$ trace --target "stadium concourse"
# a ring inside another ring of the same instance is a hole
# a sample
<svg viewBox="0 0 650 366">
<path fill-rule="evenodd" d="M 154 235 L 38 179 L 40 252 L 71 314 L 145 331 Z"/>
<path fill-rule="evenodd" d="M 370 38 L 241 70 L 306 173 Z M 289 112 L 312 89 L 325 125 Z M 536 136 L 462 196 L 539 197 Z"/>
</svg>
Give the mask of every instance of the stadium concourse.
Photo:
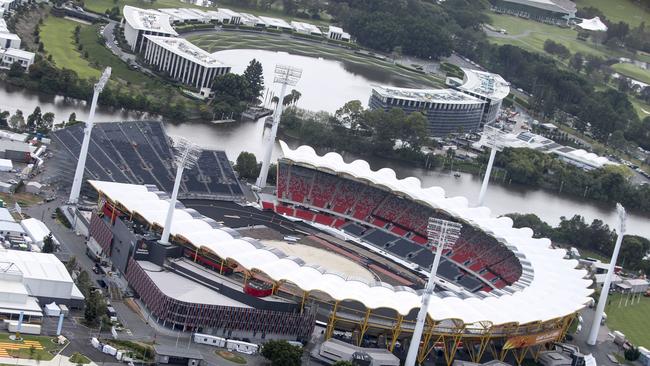
<svg viewBox="0 0 650 366">
<path fill-rule="evenodd" d="M 338 153 L 319 156 L 308 146 L 292 150 L 281 141 L 283 156 L 279 162 L 277 195 L 261 194 L 265 214 L 256 215 L 256 227 L 228 228 L 216 215 L 210 218 L 179 203 L 174 210 L 169 247 L 157 243 L 169 204 L 165 194 L 152 185 L 128 184 L 94 180 L 88 182 L 100 195 L 91 233 L 114 262 L 158 322 L 174 328 L 216 334 L 249 332 L 307 340 L 316 320 L 325 323 L 324 339 L 341 338 L 358 345 L 384 347 L 393 352 L 408 345 L 420 303 L 421 281 L 401 282 L 389 276 L 372 279 L 342 274 L 321 263 L 311 263 L 281 250 L 286 245 L 268 245 L 287 233 L 265 234 L 261 217 L 268 217 L 285 229 L 289 220 L 296 221 L 298 237 L 312 237 L 311 245 L 318 245 L 370 269 L 381 268 L 385 271 L 424 280 L 433 255 L 427 247 L 426 222 L 429 216 L 462 222 L 463 229 L 457 246 L 445 252 L 439 289 L 432 298 L 418 359 L 425 360 L 437 349 L 449 366 L 461 348 L 463 357 L 478 362 L 486 358 L 509 359 L 521 363 L 526 355 L 563 338 L 573 318 L 588 303 L 591 291 L 586 271 L 576 269 L 577 261 L 564 259 L 565 251 L 551 248 L 550 240 L 533 238 L 531 229 L 514 229 L 510 218 L 494 218 L 486 207 L 470 208 L 464 197 L 447 198 L 440 187 L 422 188 L 417 178 L 398 179 L 390 168 L 372 172 L 365 161 L 344 162 Z M 198 287 L 189 293 L 155 282 L 161 272 L 174 272 Z M 232 314 L 232 320 L 222 321 L 219 314 Z M 133 233 L 133 237 L 124 237 L 126 231 Z M 135 248 L 118 247 L 130 243 Z M 206 212 L 217 208 L 210 204 Z M 203 296 L 215 296 L 209 302 Z M 209 286 L 203 293 L 197 289 Z"/>
</svg>

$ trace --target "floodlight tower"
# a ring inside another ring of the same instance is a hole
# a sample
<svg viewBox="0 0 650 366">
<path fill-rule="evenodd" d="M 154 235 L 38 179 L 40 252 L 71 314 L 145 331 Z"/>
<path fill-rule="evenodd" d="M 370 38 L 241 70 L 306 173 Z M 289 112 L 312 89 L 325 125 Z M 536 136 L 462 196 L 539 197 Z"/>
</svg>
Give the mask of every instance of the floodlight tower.
<svg viewBox="0 0 650 366">
<path fill-rule="evenodd" d="M 596 345 L 597 338 L 603 316 L 604 310 L 607 300 L 612 278 L 614 272 L 617 259 L 626 229 L 626 212 L 623 206 L 619 203 L 617 203 L 618 225 L 618 234 L 613 253 L 610 261 L 609 266 L 599 298 L 591 329 L 587 340 L 587 344 L 592 345 Z"/>
<path fill-rule="evenodd" d="M 483 206 L 486 193 L 495 157 L 497 151 L 501 151 L 503 146 L 502 141 L 502 135 L 501 131 L 494 127 L 488 126 L 484 126 L 484 133 L 486 137 L 486 144 L 491 149 L 489 158 L 488 163 L 480 191 L 478 201 L 478 206 Z"/>
<path fill-rule="evenodd" d="M 263 156 L 261 171 L 256 183 L 257 187 L 264 188 L 266 184 L 271 157 L 283 108 L 283 103 L 286 91 L 287 85 L 295 86 L 300 79 L 303 71 L 299 68 L 285 65 L 276 65 L 274 83 L 278 83 L 282 85 L 281 91 L 278 97 L 279 99 L 273 115 L 273 122 L 270 135 L 268 133 L 266 144 L 264 158 Z"/>
<path fill-rule="evenodd" d="M 111 67 L 106 67 L 99 80 L 94 86 L 94 92 L 89 113 L 84 131 L 84 136 L 81 148 L 70 194 L 68 202 L 71 204 L 77 204 L 78 202 L 81 186 L 85 169 L 85 164 L 87 157 L 88 149 L 90 141 L 91 133 L 93 127 L 95 111 L 99 94 L 102 92 L 111 74 Z"/>
<path fill-rule="evenodd" d="M 437 271 L 441 258 L 442 252 L 446 249 L 453 247 L 460 234 L 462 224 L 450 221 L 431 217 L 428 222 L 427 232 L 428 236 L 428 246 L 436 250 L 434 260 L 426 287 L 422 296 L 420 309 L 418 313 L 416 324 L 407 355 L 405 366 L 413 366 L 416 364 L 419 347 L 429 306 L 430 298 L 434 291 Z"/>
<path fill-rule="evenodd" d="M 197 162 L 202 150 L 196 145 L 184 138 L 177 141 L 175 160 L 177 169 L 171 198 L 169 202 L 169 207 L 167 213 L 162 235 L 159 242 L 162 244 L 168 244 L 174 209 L 176 205 L 178 192 L 182 178 L 182 175 L 185 168 L 190 169 Z"/>
</svg>

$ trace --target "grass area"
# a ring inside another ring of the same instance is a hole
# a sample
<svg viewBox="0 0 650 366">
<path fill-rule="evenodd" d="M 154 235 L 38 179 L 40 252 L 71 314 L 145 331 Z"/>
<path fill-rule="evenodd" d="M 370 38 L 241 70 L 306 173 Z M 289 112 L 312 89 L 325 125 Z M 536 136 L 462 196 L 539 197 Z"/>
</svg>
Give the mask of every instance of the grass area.
<svg viewBox="0 0 650 366">
<path fill-rule="evenodd" d="M 21 335 L 23 339 L 20 341 L 14 341 L 9 338 L 10 334 L 4 333 L 0 335 L 0 351 L 4 350 L 12 357 L 28 359 L 39 359 L 45 361 L 49 361 L 61 350 L 63 346 L 56 343 L 55 339 L 47 336 Z M 31 349 L 31 345 L 36 345 L 32 351 Z M 10 347 L 19 348 L 17 349 L 7 349 Z"/>
<path fill-rule="evenodd" d="M 638 346 L 650 347 L 650 320 L 650 298 L 646 297 L 641 297 L 640 302 L 637 304 L 625 306 L 625 300 L 626 296 L 619 294 L 615 294 L 609 296 L 607 305 L 605 311 L 607 315 L 607 324 L 610 330 L 617 330 L 623 332 L 630 341 Z M 618 303 L 622 303 L 620 307 Z"/>
<path fill-rule="evenodd" d="M 632 104 L 640 118 L 641 119 L 643 119 L 650 116 L 650 105 L 647 104 L 635 98 L 629 98 Z"/>
<path fill-rule="evenodd" d="M 605 14 L 607 18 L 616 22 L 623 21 L 634 27 L 644 21 L 648 24 L 650 21 L 650 13 L 646 10 L 631 0 L 576 0 L 577 8 L 592 6 L 597 8 Z"/>
<path fill-rule="evenodd" d="M 619 73 L 634 79 L 645 83 L 650 85 L 650 70 L 646 70 L 636 66 L 636 65 L 628 63 L 619 63 L 612 65 L 612 68 Z"/>
<path fill-rule="evenodd" d="M 610 259 L 603 255 L 599 253 L 586 249 L 581 248 L 577 248 L 582 258 L 587 258 L 587 257 L 596 259 L 602 261 L 600 262 L 609 263 Z"/>
<path fill-rule="evenodd" d="M 361 65 L 375 67 L 383 72 L 398 76 L 414 86 L 421 85 L 436 87 L 444 87 L 444 81 L 432 75 L 423 74 L 399 67 L 391 62 L 357 54 L 350 50 L 328 45 L 263 33 L 248 33 L 233 31 L 188 36 L 187 39 L 194 44 L 210 52 L 232 49 L 256 49 L 272 51 L 282 51 L 294 54 L 312 57 L 320 57 L 333 60 L 349 62 Z"/>
<path fill-rule="evenodd" d="M 13 207 L 17 201 L 22 208 L 33 205 L 41 202 L 42 198 L 33 194 L 29 193 L 22 192 L 20 193 L 16 193 L 12 194 L 6 193 L 0 193 L 0 199 L 4 200 L 5 207 Z"/>
<path fill-rule="evenodd" d="M 233 363 L 245 365 L 248 361 L 243 357 L 239 355 L 237 355 L 231 352 L 223 350 L 219 350 L 214 352 L 222 358 Z"/>
<path fill-rule="evenodd" d="M 213 8 L 208 8 L 177 0 L 158 0 L 154 1 L 142 0 L 84 0 L 84 7 L 89 10 L 98 13 L 103 13 L 108 9 L 118 6 L 121 12 L 124 5 L 128 5 L 148 9 L 173 8 L 195 8 L 205 10 L 216 10 Z M 299 18 L 288 16 L 282 10 L 282 5 L 278 1 L 278 4 L 273 4 L 270 9 L 256 9 L 243 6 L 229 5 L 223 7 L 239 12 L 245 12 L 254 14 L 258 16 L 267 16 L 279 18 L 287 20 L 300 20 Z M 330 17 L 327 13 L 321 13 L 321 19 L 310 19 L 305 21 L 318 25 L 328 25 Z"/>
<path fill-rule="evenodd" d="M 77 24 L 83 29 L 89 26 L 68 19 L 60 18 L 50 15 L 44 22 L 40 29 L 41 39 L 47 54 L 52 55 L 52 59 L 59 68 L 65 68 L 73 70 L 82 78 L 98 78 L 100 75 L 100 70 L 92 68 L 88 61 L 82 58 L 74 41 L 74 31 Z"/>
<path fill-rule="evenodd" d="M 77 352 L 76 352 L 72 354 L 72 355 L 69 359 L 69 361 L 75 364 L 88 364 L 92 361 L 89 358 Z"/>
<path fill-rule="evenodd" d="M 577 39 L 577 31 L 572 29 L 555 26 L 513 16 L 490 13 L 489 16 L 492 21 L 492 25 L 498 29 L 504 28 L 508 33 L 505 37 L 491 37 L 491 42 L 502 45 L 507 44 L 518 46 L 532 52 L 545 53 L 543 46 L 545 41 L 549 39 L 562 44 L 568 48 L 573 53 L 579 52 L 587 54 L 591 54 L 606 58 L 616 56 L 624 56 L 619 52 L 613 51 L 602 45 L 595 44 L 590 41 L 582 41 Z"/>
</svg>

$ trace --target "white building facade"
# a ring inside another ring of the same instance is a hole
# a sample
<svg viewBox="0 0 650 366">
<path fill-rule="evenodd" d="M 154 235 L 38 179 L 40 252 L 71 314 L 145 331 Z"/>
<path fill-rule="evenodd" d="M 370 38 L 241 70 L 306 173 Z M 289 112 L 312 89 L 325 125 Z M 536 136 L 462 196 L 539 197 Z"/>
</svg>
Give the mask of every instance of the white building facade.
<svg viewBox="0 0 650 366">
<path fill-rule="evenodd" d="M 206 88 L 210 88 L 213 80 L 216 76 L 223 75 L 230 72 L 230 67 L 220 62 L 213 56 L 209 53 L 194 45 L 185 39 L 154 36 L 147 35 L 146 48 L 143 53 L 144 58 L 148 63 L 157 67 L 159 71 L 168 73 L 171 78 L 180 82 L 198 89 Z"/>
</svg>

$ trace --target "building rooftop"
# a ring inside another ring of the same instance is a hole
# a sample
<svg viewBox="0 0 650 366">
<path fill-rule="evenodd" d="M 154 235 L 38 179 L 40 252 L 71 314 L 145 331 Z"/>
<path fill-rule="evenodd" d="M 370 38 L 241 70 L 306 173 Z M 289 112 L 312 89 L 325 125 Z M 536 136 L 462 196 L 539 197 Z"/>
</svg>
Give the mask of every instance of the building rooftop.
<svg viewBox="0 0 650 366">
<path fill-rule="evenodd" d="M 259 19 L 263 21 L 266 25 L 266 26 L 282 28 L 287 29 L 293 29 L 293 27 L 283 19 L 268 17 L 264 16 L 260 16 Z"/>
<path fill-rule="evenodd" d="M 241 14 L 239 13 L 226 8 L 219 8 L 218 11 L 220 13 L 223 15 L 230 17 L 241 17 Z"/>
<path fill-rule="evenodd" d="M 202 49 L 183 38 L 174 38 L 157 36 L 145 35 L 150 41 L 178 55 L 191 61 L 206 67 L 225 67 L 226 65 L 219 61 L 211 54 Z"/>
<path fill-rule="evenodd" d="M 20 40 L 20 37 L 17 35 L 13 33 L 7 32 L 9 31 L 4 31 L 0 30 L 0 37 L 2 37 L 4 39 Z"/>
<path fill-rule="evenodd" d="M 0 232 L 16 232 L 20 233 L 25 234 L 25 232 L 21 225 L 19 223 L 8 221 L 0 221 Z"/>
<path fill-rule="evenodd" d="M 454 104 L 477 103 L 485 103 L 485 102 L 477 98 L 452 89 L 418 89 L 402 88 L 387 86 L 373 86 L 373 91 L 384 97 L 401 99 L 406 100 L 411 100 L 420 102 L 441 103 Z"/>
<path fill-rule="evenodd" d="M 260 18 L 252 14 L 248 13 L 240 13 L 241 21 L 245 23 L 249 23 L 262 24 L 264 23 Z"/>
<path fill-rule="evenodd" d="M 312 34 L 322 34 L 321 30 L 316 26 L 312 24 L 303 22 L 296 21 L 292 21 L 291 26 L 297 31 L 306 32 Z"/>
<path fill-rule="evenodd" d="M 16 270 L 22 272 L 24 278 L 38 279 L 42 280 L 72 283 L 72 279 L 62 262 L 54 254 L 11 250 L 4 250 L 0 249 L 0 262 L 5 263 L 0 267 Z"/>
<path fill-rule="evenodd" d="M 570 14 L 574 14 L 577 10 L 577 6 L 573 1 L 567 0 L 505 0 L 503 1 L 514 3 L 526 5 L 535 7 L 546 10 L 563 13 Z"/>
<path fill-rule="evenodd" d="M 250 308 L 250 306 L 232 299 L 218 292 L 201 285 L 177 274 L 165 270 L 161 267 L 153 263 L 146 261 L 138 261 L 138 264 L 143 268 L 145 273 L 149 276 L 160 290 L 166 295 L 177 300 L 190 303 L 194 303 L 245 308 Z"/>
<path fill-rule="evenodd" d="M 135 7 L 125 5 L 123 9 L 123 15 L 127 23 L 136 30 L 152 31 L 165 34 L 178 35 L 178 34 L 172 27 L 170 23 L 170 16 L 155 10 L 142 9 Z"/>
<path fill-rule="evenodd" d="M 1 208 L 0 209 L 0 221 L 12 222 L 16 222 L 15 220 L 8 209 L 3 207 Z"/>
<path fill-rule="evenodd" d="M 5 55 L 7 55 L 23 59 L 33 60 L 35 57 L 35 53 L 19 49 L 13 48 L 9 48 L 3 51 Z"/>
<path fill-rule="evenodd" d="M 510 92 L 510 84 L 499 75 L 487 72 L 466 68 L 462 68 L 464 75 L 463 83 L 457 88 L 492 99 L 504 99 Z"/>
</svg>

